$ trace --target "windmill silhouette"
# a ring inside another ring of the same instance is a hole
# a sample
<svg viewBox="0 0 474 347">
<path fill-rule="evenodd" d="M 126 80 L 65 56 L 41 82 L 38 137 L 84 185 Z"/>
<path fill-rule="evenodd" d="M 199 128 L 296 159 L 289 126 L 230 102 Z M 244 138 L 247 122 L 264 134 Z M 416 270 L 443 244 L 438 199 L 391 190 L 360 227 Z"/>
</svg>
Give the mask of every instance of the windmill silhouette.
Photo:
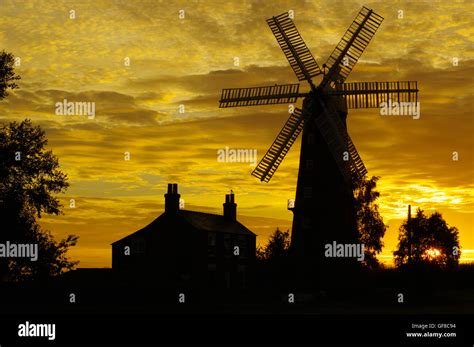
<svg viewBox="0 0 474 347">
<path fill-rule="evenodd" d="M 300 98 L 304 98 L 302 109 L 295 108 L 271 146 L 251 174 L 265 182 L 269 181 L 298 136 L 302 131 L 302 138 L 292 232 L 291 248 L 294 254 L 301 256 L 305 261 L 310 257 L 317 257 L 324 263 L 324 245 L 333 241 L 341 243 L 357 243 L 357 231 L 353 192 L 354 182 L 363 178 L 367 171 L 347 131 L 346 123 L 347 109 L 376 108 L 383 102 L 417 102 L 417 81 L 395 82 L 344 82 L 381 24 L 384 18 L 363 6 L 324 65 L 322 71 L 287 13 L 268 19 L 267 22 L 296 75 L 299 81 L 307 81 L 311 89 L 307 92 L 299 92 L 299 83 L 249 88 L 223 89 L 220 102 L 222 108 L 231 107 L 294 103 Z M 312 79 L 322 74 L 321 81 L 317 87 Z"/>
</svg>

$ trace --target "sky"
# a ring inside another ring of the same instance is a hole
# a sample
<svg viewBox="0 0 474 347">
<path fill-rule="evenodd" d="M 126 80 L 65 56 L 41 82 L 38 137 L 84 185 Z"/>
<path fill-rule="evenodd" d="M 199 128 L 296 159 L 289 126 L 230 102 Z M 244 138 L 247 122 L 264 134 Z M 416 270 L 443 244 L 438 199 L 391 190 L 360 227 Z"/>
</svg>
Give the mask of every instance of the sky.
<svg viewBox="0 0 474 347">
<path fill-rule="evenodd" d="M 43 128 L 49 141 L 48 147 L 58 156 L 61 168 L 69 177 L 70 189 L 58 197 L 64 205 L 64 215 L 42 217 L 41 225 L 59 239 L 71 233 L 79 236 L 79 242 L 69 253 L 70 258 L 80 261 L 79 267 L 111 267 L 111 243 L 145 226 L 162 213 L 167 183 L 177 183 L 186 209 L 221 214 L 225 195 L 232 189 L 236 196 L 238 219 L 258 235 L 257 244 L 264 244 L 275 229 L 291 229 L 292 214 L 287 210 L 287 199 L 294 199 L 300 142 L 296 142 L 269 183 L 262 183 L 250 174 L 253 168 L 249 163 L 223 163 L 217 161 L 217 152 L 224 148 L 257 150 L 258 159 L 264 155 L 288 117 L 288 104 L 224 109 L 218 107 L 222 88 L 259 86 L 298 82 L 269 28 L 265 19 L 293 10 L 295 24 L 319 65 L 323 64 L 363 5 L 386 18 L 346 81 L 418 81 L 421 116 L 418 120 L 405 116 L 381 116 L 378 109 L 350 110 L 348 120 L 349 132 L 371 176 L 381 176 L 378 185 L 380 211 L 388 227 L 380 260 L 390 265 L 397 244 L 398 230 L 410 204 L 429 213 L 439 211 L 449 224 L 459 229 L 463 261 L 474 261 L 474 197 L 473 118 L 474 32 L 473 25 L 474 1 L 359 1 L 345 0 L 309 1 L 100 1 L 18 1 L 0 0 L 0 48 L 17 56 L 20 87 L 0 103 L 0 119 L 2 123 L 28 118 Z M 56 114 L 56 103 L 64 101 L 95 102 L 95 117 Z M 308 90 L 308 84 L 302 81 L 300 91 Z"/>
</svg>

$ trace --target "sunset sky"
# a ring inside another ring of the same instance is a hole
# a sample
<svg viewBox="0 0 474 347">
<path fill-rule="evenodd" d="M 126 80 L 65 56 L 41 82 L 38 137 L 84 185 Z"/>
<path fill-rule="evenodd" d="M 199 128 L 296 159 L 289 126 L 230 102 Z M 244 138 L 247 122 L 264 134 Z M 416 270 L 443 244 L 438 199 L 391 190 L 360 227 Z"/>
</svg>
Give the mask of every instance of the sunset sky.
<svg viewBox="0 0 474 347">
<path fill-rule="evenodd" d="M 474 32 L 473 25 L 474 1 L 242 1 L 238 0 L 220 1 L 0 1 L 0 47 L 20 58 L 22 64 L 15 69 L 21 76 L 18 89 L 0 103 L 1 123 L 28 118 L 45 129 L 50 148 L 59 158 L 62 170 L 68 174 L 71 187 L 59 197 L 64 205 L 64 215 L 43 217 L 41 224 L 59 238 L 71 233 L 79 235 L 79 243 L 68 254 L 83 267 L 111 267 L 111 243 L 143 227 L 163 212 L 166 183 L 177 183 L 186 209 L 221 214 L 224 195 L 232 189 L 236 195 L 238 219 L 258 235 L 257 242 L 262 245 L 277 227 L 285 230 L 291 227 L 292 214 L 286 209 L 288 199 L 294 198 L 300 145 L 297 141 L 270 182 L 262 184 L 250 174 L 253 168 L 249 163 L 218 163 L 217 151 L 225 147 L 256 150 L 260 160 L 288 117 L 288 105 L 277 105 L 229 109 L 218 109 L 221 88 L 296 83 L 297 79 L 264 20 L 293 9 L 295 24 L 321 67 L 362 6 L 369 7 L 385 19 L 347 81 L 418 81 L 421 116 L 417 121 L 409 117 L 381 116 L 378 109 L 351 110 L 348 119 L 349 132 L 370 174 L 379 176 L 380 210 L 388 229 L 381 259 L 388 264 L 397 243 L 398 229 L 409 205 L 429 212 L 440 211 L 449 224 L 459 229 L 463 261 L 474 261 L 474 195 L 473 120 Z M 64 100 L 96 103 L 96 117 L 55 115 L 55 104 Z M 75 199 L 76 208 L 69 208 L 69 199 Z M 124 160 L 124 152 L 130 152 L 131 160 Z M 458 152 L 459 160 L 453 161 L 453 152 Z M 179 105 L 184 105 L 185 113 L 179 113 Z M 235 57 L 239 58 L 240 66 L 234 66 Z"/>
</svg>

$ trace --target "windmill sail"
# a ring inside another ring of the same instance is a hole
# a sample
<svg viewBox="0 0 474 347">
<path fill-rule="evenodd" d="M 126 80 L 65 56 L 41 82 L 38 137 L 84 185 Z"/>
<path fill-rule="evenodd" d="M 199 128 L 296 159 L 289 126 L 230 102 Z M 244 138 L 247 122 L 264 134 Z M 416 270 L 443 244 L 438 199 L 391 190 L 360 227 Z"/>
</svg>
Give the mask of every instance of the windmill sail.
<svg viewBox="0 0 474 347">
<path fill-rule="evenodd" d="M 352 185 L 353 180 L 361 179 L 367 172 L 367 171 L 345 127 L 335 109 L 330 104 L 326 105 L 321 100 L 320 105 L 322 106 L 323 112 L 314 118 L 315 122 L 331 153 L 345 181 L 349 187 Z M 348 155 L 348 160 L 345 160 L 346 152 Z"/>
<path fill-rule="evenodd" d="M 337 130 L 341 136 L 345 141 L 345 147 L 349 155 L 348 166 L 347 165 L 347 160 L 343 168 L 348 169 L 352 180 L 358 180 L 365 176 L 367 170 L 361 159 L 359 154 L 349 135 L 345 126 L 334 108 L 334 105 L 329 104 L 326 109 L 326 113 L 331 115 L 330 119 L 337 129 Z M 341 167 L 343 165 L 338 165 Z"/>
<path fill-rule="evenodd" d="M 324 85 L 333 81 L 344 81 L 348 76 L 379 27 L 384 19 L 368 8 L 363 7 L 338 44 L 325 64 L 329 69 L 324 79 Z"/>
<path fill-rule="evenodd" d="M 239 88 L 223 89 L 220 101 L 220 108 L 247 106 L 265 105 L 272 104 L 292 103 L 296 102 L 298 97 L 300 96 L 299 91 L 299 83 L 294 84 L 290 84 L 269 86 L 248 88 Z"/>
<path fill-rule="evenodd" d="M 296 139 L 302 130 L 304 125 L 305 117 L 300 109 L 296 108 L 294 112 L 290 116 L 278 135 L 269 149 L 252 173 L 252 175 L 267 183 L 271 178 Z"/>
<path fill-rule="evenodd" d="M 359 180 L 363 178 L 367 174 L 367 170 L 356 149 L 349 135 L 346 130 L 345 137 L 347 146 L 350 157 L 350 171 L 352 180 Z"/>
<path fill-rule="evenodd" d="M 289 14 L 285 12 L 279 16 L 273 17 L 267 20 L 268 24 L 296 75 L 299 81 L 306 80 L 311 82 L 311 78 L 323 73 L 298 31 L 292 20 L 289 18 Z"/>
<path fill-rule="evenodd" d="M 370 9 L 363 7 L 345 33 L 326 63 L 328 69 L 317 89 L 311 79 L 322 72 L 287 12 L 271 18 L 266 21 L 299 80 L 308 80 L 312 90 L 307 93 L 299 93 L 299 84 L 290 84 L 262 87 L 223 89 L 219 107 L 231 107 L 291 103 L 296 102 L 298 97 L 305 97 L 303 104 L 304 112 L 298 109 L 290 117 L 265 155 L 252 173 L 262 181 L 268 182 L 271 178 L 308 120 L 314 121 L 326 143 L 349 189 L 354 181 L 365 176 L 367 171 L 359 154 L 348 133 L 345 125 L 339 116 L 337 106 L 343 100 L 348 108 L 377 108 L 384 102 L 417 102 L 417 82 L 412 81 L 396 82 L 366 82 L 344 83 L 346 79 L 383 21 L 382 17 Z"/>
<path fill-rule="evenodd" d="M 351 109 L 366 108 L 378 108 L 382 102 L 418 102 L 418 87 L 416 81 L 401 81 L 399 82 L 359 82 L 336 84 L 336 89 L 328 92 L 328 95 L 343 96 L 346 101 L 347 108 Z"/>
<path fill-rule="evenodd" d="M 335 120 L 340 118 L 334 110 L 329 111 L 327 107 L 320 99 L 320 104 L 324 111 L 313 118 L 318 128 L 320 133 L 327 144 L 332 156 L 336 163 L 346 183 L 350 185 L 352 181 L 349 172 L 350 174 L 349 162 L 344 160 L 344 154 L 347 150 L 347 144 L 344 132 L 341 132 Z"/>
</svg>

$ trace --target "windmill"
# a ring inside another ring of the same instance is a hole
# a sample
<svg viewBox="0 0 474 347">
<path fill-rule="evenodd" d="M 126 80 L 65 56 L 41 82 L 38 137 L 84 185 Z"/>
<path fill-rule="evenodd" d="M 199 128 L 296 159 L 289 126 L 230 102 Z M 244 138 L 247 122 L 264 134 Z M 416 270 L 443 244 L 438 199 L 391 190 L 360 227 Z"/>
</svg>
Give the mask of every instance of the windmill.
<svg viewBox="0 0 474 347">
<path fill-rule="evenodd" d="M 298 98 L 303 98 L 302 108 L 295 108 L 272 144 L 251 174 L 264 182 L 269 182 L 296 139 L 302 133 L 300 159 L 294 208 L 291 247 L 292 251 L 305 259 L 314 255 L 323 261 L 323 245 L 335 241 L 341 243 L 357 243 L 357 231 L 353 192 L 354 182 L 363 178 L 367 171 L 347 131 L 346 122 L 347 109 L 378 108 L 382 102 L 416 102 L 418 90 L 416 81 L 392 82 L 356 82 L 346 83 L 345 81 L 384 19 L 370 9 L 363 7 L 345 33 L 324 65 L 322 71 L 303 40 L 289 14 L 285 13 L 267 20 L 269 26 L 299 81 L 307 81 L 310 88 L 308 92 L 300 92 L 300 83 L 247 88 L 223 89 L 220 101 L 220 108 L 295 103 Z M 321 82 L 316 86 L 313 79 L 321 75 Z"/>
</svg>

